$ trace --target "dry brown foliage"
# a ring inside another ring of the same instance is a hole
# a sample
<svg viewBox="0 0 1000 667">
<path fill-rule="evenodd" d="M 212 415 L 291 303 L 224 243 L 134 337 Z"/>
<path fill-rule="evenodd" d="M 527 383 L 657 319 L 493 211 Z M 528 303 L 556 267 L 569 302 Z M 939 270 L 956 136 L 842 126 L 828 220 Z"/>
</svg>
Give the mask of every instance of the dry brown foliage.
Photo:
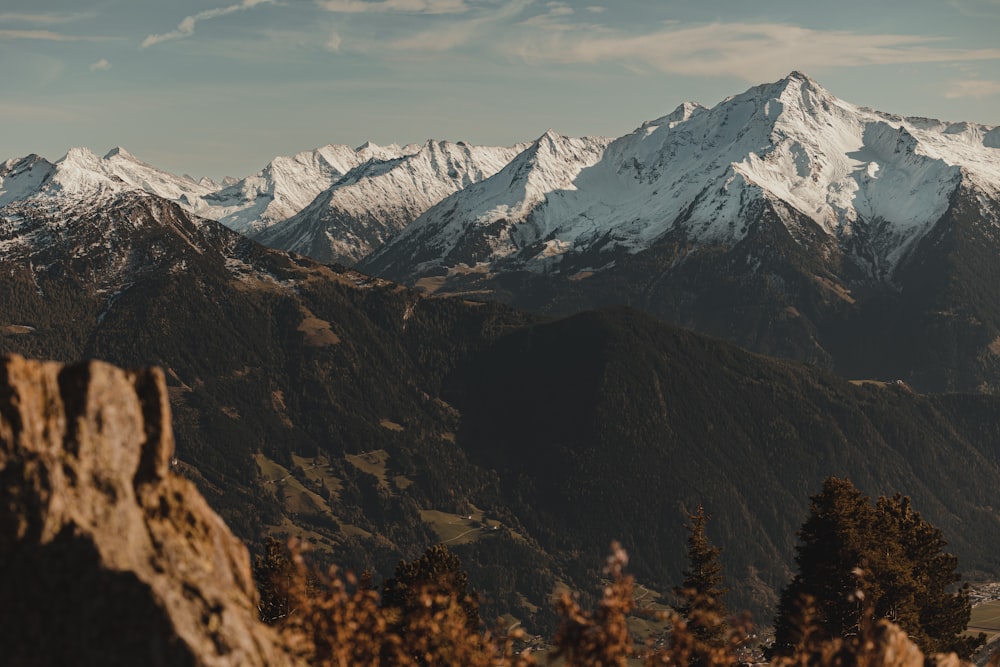
<svg viewBox="0 0 1000 667">
<path fill-rule="evenodd" d="M 622 574 L 628 560 L 626 553 L 618 543 L 613 543 L 604 573 L 611 579 L 604 589 L 602 598 L 594 611 L 585 611 L 580 607 L 576 596 L 565 592 L 557 602 L 557 612 L 560 618 L 560 624 L 553 641 L 556 649 L 553 656 L 564 658 L 566 667 L 588 666 L 599 667 L 625 667 L 627 659 L 633 652 L 633 643 L 627 627 L 627 617 L 636 607 L 634 592 L 634 578 Z"/>
<path fill-rule="evenodd" d="M 309 571 L 298 545 L 292 543 L 290 547 L 295 574 L 289 582 L 287 593 L 289 612 L 279 628 L 290 650 L 309 664 L 319 667 L 450 665 L 465 665 L 469 667 L 529 667 L 536 664 L 529 653 L 517 654 L 514 645 L 521 635 L 516 629 L 509 637 L 469 630 L 466 611 L 457 596 L 426 590 L 420 593 L 422 604 L 401 617 L 398 609 L 380 607 L 377 592 L 357 585 L 356 577 L 333 568 L 324 573 Z"/>
<path fill-rule="evenodd" d="M 797 642 L 793 652 L 787 656 L 776 656 L 770 664 L 774 667 L 971 667 L 971 663 L 962 662 L 955 653 L 926 655 L 920 649 L 899 626 L 883 618 L 876 620 L 874 610 L 866 600 L 861 588 L 850 597 L 862 607 L 857 633 L 846 637 L 830 637 L 819 621 L 820 616 L 814 600 L 806 595 L 798 601 L 794 620 Z M 859 581 L 863 584 L 863 579 L 859 574 Z"/>
<path fill-rule="evenodd" d="M 327 573 L 310 572 L 297 545 L 291 544 L 293 575 L 287 579 L 288 614 L 278 626 L 290 651 L 309 664 L 322 667 L 450 665 L 474 667 L 538 667 L 529 651 L 517 652 L 516 644 L 524 635 L 519 629 L 509 635 L 473 630 L 459 596 L 428 588 L 419 593 L 422 603 L 403 614 L 399 608 L 380 607 L 378 593 L 332 567 Z M 554 650 L 548 662 L 562 658 L 565 667 L 626 667 L 630 659 L 639 660 L 647 667 L 731 667 L 741 663 L 740 654 L 753 629 L 748 619 L 723 619 L 711 611 L 713 604 L 696 605 L 687 619 L 675 612 L 647 612 L 637 607 L 634 578 L 623 573 L 628 561 L 627 553 L 615 542 L 604 569 L 608 580 L 595 610 L 583 610 L 576 595 L 564 594 L 556 603 L 561 622 L 553 640 Z M 874 613 L 863 613 L 856 636 L 830 638 L 819 623 L 815 603 L 807 597 L 800 602 L 795 619 L 798 642 L 792 655 L 774 658 L 772 667 L 972 667 L 953 654 L 925 656 L 897 625 L 885 620 L 874 621 Z M 631 614 L 655 615 L 670 624 L 670 634 L 658 645 L 635 646 L 626 622 Z M 725 645 L 704 640 L 698 628 L 727 628 Z M 864 594 L 857 592 L 861 604 Z"/>
</svg>

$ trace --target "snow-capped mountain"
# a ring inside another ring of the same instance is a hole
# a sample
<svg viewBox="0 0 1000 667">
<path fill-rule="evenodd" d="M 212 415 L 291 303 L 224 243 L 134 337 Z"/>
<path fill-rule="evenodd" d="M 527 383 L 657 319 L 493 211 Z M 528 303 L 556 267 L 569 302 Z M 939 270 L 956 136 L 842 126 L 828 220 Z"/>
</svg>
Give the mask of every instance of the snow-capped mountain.
<svg viewBox="0 0 1000 667">
<path fill-rule="evenodd" d="M 351 170 L 369 162 L 380 162 L 395 159 L 418 150 L 415 146 L 400 147 L 396 145 L 379 146 L 369 142 L 355 149 L 344 145 L 329 145 L 287 157 L 276 157 L 261 171 L 205 195 L 180 198 L 179 203 L 200 216 L 217 220 L 234 230 L 244 233 L 258 232 L 299 212 Z"/>
<path fill-rule="evenodd" d="M 1000 129 L 968 122 L 955 123 L 891 115 L 842 101 L 797 71 L 777 82 L 758 86 L 709 108 L 689 103 L 617 140 L 585 149 L 571 140 L 547 134 L 493 177 L 461 191 L 432 207 L 383 247 L 358 264 L 358 269 L 436 292 L 498 298 L 521 307 L 563 314 L 606 304 L 629 304 L 684 326 L 727 339 L 760 352 L 810 361 L 852 377 L 903 379 L 926 390 L 1000 389 L 1000 215 Z"/>
<path fill-rule="evenodd" d="M 195 180 L 187 176 L 177 176 L 158 169 L 139 160 L 120 147 L 115 147 L 102 158 L 85 148 L 74 148 L 54 164 L 36 155 L 8 160 L 0 165 L 0 206 L 27 199 L 52 198 L 58 202 L 96 200 L 108 195 L 135 190 L 147 192 L 171 200 L 205 195 L 220 187 L 209 179 Z"/>
<path fill-rule="evenodd" d="M 101 158 L 86 148 L 73 148 L 61 159 L 51 162 L 35 155 L 0 163 L 0 206 L 13 201 L 31 198 L 52 198 L 57 202 L 83 201 L 98 196 L 129 191 L 144 191 L 175 202 L 198 216 L 219 221 L 234 230 L 244 233 L 261 230 L 298 212 L 350 171 L 370 162 L 376 164 L 418 152 L 419 146 L 379 146 L 369 142 L 357 148 L 340 145 L 330 145 L 286 157 L 276 157 L 261 171 L 242 179 L 227 179 L 220 185 L 207 178 L 197 181 L 187 176 L 176 176 L 145 163 L 118 146 Z"/>
<path fill-rule="evenodd" d="M 352 264 L 381 246 L 388 238 L 402 229 L 437 202 L 494 174 L 510 162 L 525 146 L 487 147 L 441 141 L 427 141 L 424 145 L 393 159 L 379 161 L 371 160 L 353 169 L 298 213 L 281 222 L 253 234 L 254 238 L 269 246 L 301 253 L 322 261 L 335 261 Z"/>
<path fill-rule="evenodd" d="M 639 252 L 680 231 L 694 245 L 736 244 L 747 235 L 753 218 L 765 203 L 774 207 L 793 238 L 806 238 L 816 226 L 825 237 L 845 247 L 852 244 L 866 271 L 886 278 L 945 212 L 962 182 L 995 199 L 1000 191 L 1000 161 L 996 147 L 1000 130 L 980 125 L 893 116 L 843 102 L 797 71 L 779 82 L 755 87 L 710 109 L 689 103 L 609 144 L 601 156 L 590 152 L 584 166 L 574 151 L 544 159 L 518 160 L 495 177 L 445 200 L 422 216 L 362 266 L 391 277 L 411 279 L 424 272 L 479 264 L 494 270 L 561 271 L 600 268 L 601 264 L 585 267 L 575 258 L 594 259 L 593 250 Z"/>
<path fill-rule="evenodd" d="M 505 258 L 517 252 L 517 247 L 528 247 L 545 241 L 544 222 L 533 219 L 530 225 L 517 225 L 518 221 L 526 220 L 537 210 L 546 210 L 558 215 L 567 213 L 562 207 L 576 189 L 574 183 L 585 169 L 591 168 L 601 160 L 611 139 L 602 138 L 576 139 L 562 136 L 550 130 L 527 147 L 493 177 L 469 186 L 430 209 L 400 235 L 398 243 L 393 243 L 364 262 L 365 269 L 392 275 L 394 266 L 415 274 L 426 268 L 435 271 L 443 264 L 442 260 L 457 252 L 465 259 L 465 266 L 473 266 L 482 260 Z M 558 252 L 564 249 L 557 244 L 543 247 L 541 253 Z M 589 221 L 573 219 L 579 233 Z"/>
</svg>

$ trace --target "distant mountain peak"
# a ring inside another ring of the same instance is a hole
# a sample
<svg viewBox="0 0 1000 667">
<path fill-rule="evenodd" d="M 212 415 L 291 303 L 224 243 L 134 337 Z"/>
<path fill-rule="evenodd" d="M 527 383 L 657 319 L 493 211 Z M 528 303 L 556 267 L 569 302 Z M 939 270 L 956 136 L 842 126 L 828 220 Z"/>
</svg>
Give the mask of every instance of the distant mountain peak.
<svg viewBox="0 0 1000 667">
<path fill-rule="evenodd" d="M 64 157 L 57 162 L 61 164 L 80 165 L 90 166 L 99 163 L 101 158 L 88 148 L 82 147 L 74 147 L 69 149 Z"/>
<path fill-rule="evenodd" d="M 135 159 L 133 155 L 129 153 L 126 149 L 121 146 L 116 146 L 105 154 L 103 159 L 108 160 L 113 158 L 119 156 L 123 158 Z"/>
</svg>

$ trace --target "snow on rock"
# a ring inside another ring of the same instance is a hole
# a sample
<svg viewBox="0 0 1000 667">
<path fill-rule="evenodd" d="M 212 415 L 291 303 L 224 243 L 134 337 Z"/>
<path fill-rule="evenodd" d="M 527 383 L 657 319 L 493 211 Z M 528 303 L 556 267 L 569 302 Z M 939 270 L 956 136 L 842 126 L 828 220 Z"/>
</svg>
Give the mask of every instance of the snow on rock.
<svg viewBox="0 0 1000 667">
<path fill-rule="evenodd" d="M 472 265 L 488 256 L 501 257 L 513 254 L 520 248 L 543 239 L 566 212 L 560 205 L 560 198 L 576 189 L 574 182 L 581 172 L 600 160 L 610 140 L 603 138 L 568 138 L 549 130 L 515 157 L 492 177 L 467 187 L 457 194 L 442 201 L 422 215 L 400 234 L 401 245 L 413 250 L 399 261 L 431 267 L 451 255 L 451 266 L 457 263 Z M 377 251 L 370 266 L 383 270 L 395 262 L 389 255 Z M 531 225 L 511 226 L 511 221 L 521 220 L 533 213 L 538 213 Z M 555 244 L 547 247 L 547 257 L 555 256 L 566 245 Z M 477 247 L 469 256 L 458 256 L 469 243 Z M 490 248 L 487 254 L 482 247 Z"/>
<path fill-rule="evenodd" d="M 47 181 L 51 178 L 55 171 L 55 165 L 37 155 L 33 154 L 23 158 L 7 160 L 0 165 L 0 207 L 12 202 L 26 198 L 38 192 Z"/>
<path fill-rule="evenodd" d="M 574 149 L 573 141 L 547 134 L 498 175 L 456 194 L 427 212 L 361 266 L 399 276 L 416 274 L 404 265 L 418 264 L 417 272 L 474 261 L 505 262 L 505 267 L 544 271 L 558 270 L 560 256 L 616 247 L 632 252 L 644 249 L 668 232 L 683 232 L 693 243 L 735 244 L 748 232 L 749 213 L 768 201 L 803 214 L 833 239 L 851 238 L 864 226 L 867 239 L 883 254 L 875 260 L 881 274 L 892 269 L 948 209 L 952 193 L 962 182 L 995 194 L 1000 187 L 997 129 L 975 124 L 899 117 L 860 107 L 836 98 L 808 76 L 795 72 L 778 82 L 757 86 L 708 109 L 690 102 L 612 142 Z M 781 216 L 794 238 L 802 238 L 800 216 Z"/>
<path fill-rule="evenodd" d="M 109 195 L 129 191 L 142 191 L 172 200 L 184 196 L 206 194 L 219 187 L 209 180 L 200 182 L 186 176 L 179 177 L 146 164 L 119 147 L 110 151 L 102 158 L 85 147 L 71 148 L 59 161 L 51 163 L 35 155 L 4 162 L 0 170 L 0 206 L 22 200 L 50 198 L 57 202 L 104 201 Z"/>
<path fill-rule="evenodd" d="M 403 155 L 387 160 L 370 159 L 349 172 L 300 212 L 280 223 L 253 235 L 258 240 L 273 247 L 299 252 L 320 260 L 353 263 L 377 247 L 437 202 L 494 174 L 510 162 L 525 146 L 490 147 L 431 140 L 422 145 L 403 148 Z"/>
<path fill-rule="evenodd" d="M 277 157 L 259 172 L 241 180 L 230 182 L 220 189 L 209 194 L 180 201 L 182 205 L 200 216 L 218 220 L 234 230 L 246 233 L 260 231 L 299 212 L 351 170 L 370 161 L 380 162 L 401 157 L 408 150 L 395 145 L 382 147 L 369 142 L 355 149 L 342 145 L 329 145 L 287 157 Z"/>
<path fill-rule="evenodd" d="M 86 148 L 74 148 L 54 164 L 34 155 L 0 164 L 0 206 L 23 199 L 51 198 L 64 204 L 68 201 L 105 200 L 109 195 L 129 191 L 143 191 L 173 201 L 199 216 L 217 220 L 236 230 L 245 232 L 265 227 L 295 214 L 347 173 L 366 163 L 392 160 L 417 151 L 419 147 L 380 146 L 368 142 L 356 149 L 341 145 L 329 145 L 292 156 L 275 158 L 260 172 L 240 180 L 228 178 L 219 184 L 207 178 L 196 180 L 188 176 L 176 176 L 143 162 L 121 147 L 116 147 L 101 157 Z"/>
</svg>

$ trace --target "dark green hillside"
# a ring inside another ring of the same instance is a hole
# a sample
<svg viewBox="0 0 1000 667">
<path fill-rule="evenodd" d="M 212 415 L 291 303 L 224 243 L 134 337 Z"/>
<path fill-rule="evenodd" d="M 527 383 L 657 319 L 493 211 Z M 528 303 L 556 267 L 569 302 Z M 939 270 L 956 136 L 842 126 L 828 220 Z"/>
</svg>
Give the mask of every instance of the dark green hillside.
<svg viewBox="0 0 1000 667">
<path fill-rule="evenodd" d="M 105 209 L 65 224 L 44 211 L 23 211 L 30 233 L 49 242 L 33 247 L 31 256 L 0 259 L 0 352 L 63 360 L 101 358 L 126 367 L 160 365 L 166 370 L 174 414 L 178 470 L 194 478 L 218 511 L 243 538 L 255 543 L 267 534 L 295 535 L 315 543 L 319 558 L 390 574 L 400 558 L 413 558 L 441 538 L 422 513 L 432 511 L 466 516 L 478 507 L 516 532 L 519 522 L 500 505 L 495 474 L 468 463 L 454 443 L 459 414 L 437 398 L 442 377 L 461 355 L 527 320 L 524 315 L 499 306 L 424 299 L 403 288 L 266 249 L 212 223 L 192 220 L 178 208 L 153 198 L 124 196 Z M 473 575 L 489 578 L 499 563 L 506 563 L 510 574 L 494 588 L 496 600 L 486 611 L 515 610 L 524 605 L 513 593 L 520 577 L 547 579 L 548 587 L 532 586 L 542 604 L 553 583 L 552 560 L 524 538 L 512 544 L 508 532 L 476 531 L 456 550 L 477 550 L 483 565 L 469 564 Z"/>
<path fill-rule="evenodd" d="M 444 280 L 435 293 L 472 294 L 476 298 L 492 298 L 530 311 L 563 316 L 603 306 L 628 305 L 671 323 L 731 342 L 756 352 L 806 362 L 851 379 L 903 380 L 921 392 L 998 391 L 1000 380 L 1000 232 L 990 205 L 971 187 L 956 188 L 946 213 L 894 266 L 874 259 L 885 255 L 877 221 L 844 239 L 831 238 L 806 216 L 775 201 L 762 202 L 747 213 L 744 236 L 731 244 L 709 244 L 693 241 L 682 223 L 636 254 L 595 244 L 586 253 L 565 257 L 556 273 L 532 273 L 517 265 L 508 270 L 500 260 L 491 272 L 455 273 Z"/>
<path fill-rule="evenodd" d="M 961 397 L 926 398 L 897 387 L 857 386 L 801 365 L 760 357 L 715 340 L 671 327 L 633 310 L 606 309 L 529 327 L 503 338 L 463 368 L 445 394 L 463 413 L 461 440 L 473 459 L 500 472 L 505 498 L 545 548 L 564 554 L 598 554 L 611 538 L 620 538 L 634 556 L 633 565 L 640 577 L 658 584 L 679 581 L 683 564 L 684 519 L 702 503 L 713 516 L 711 539 L 724 548 L 723 560 L 737 591 L 736 607 L 773 602 L 772 593 L 786 582 L 796 530 L 807 510 L 808 499 L 826 475 L 850 476 L 867 494 L 886 494 L 903 489 L 933 522 L 941 526 L 964 569 L 999 570 L 1000 521 L 991 508 L 997 470 L 991 437 L 1000 426 L 1000 402 L 979 396 L 969 408 Z M 564 562 L 571 571 L 578 561 L 573 556 Z"/>
<path fill-rule="evenodd" d="M 701 503 L 714 518 L 708 529 L 738 593 L 730 607 L 770 605 L 789 574 L 794 534 L 822 477 L 848 475 L 868 494 L 908 492 L 928 519 L 940 526 L 962 559 L 959 566 L 1000 576 L 1000 532 L 992 501 L 1000 407 L 989 397 L 922 397 L 898 387 L 857 387 L 804 366 L 753 355 L 730 345 L 668 326 L 630 309 L 609 309 L 547 322 L 497 304 L 424 297 L 397 285 L 262 247 L 155 198 L 127 195 L 87 215 L 63 218 L 47 210 L 23 210 L 0 226 L 0 240 L 24 252 L 0 257 L 0 350 L 65 361 L 94 356 L 125 366 L 160 365 L 168 376 L 177 440 L 177 470 L 191 477 L 240 536 L 258 545 L 267 535 L 295 536 L 314 544 L 318 558 L 385 575 L 439 541 L 460 555 L 474 586 L 484 591 L 483 618 L 509 611 L 530 626 L 552 621 L 548 596 L 560 583 L 591 591 L 595 569 L 612 538 L 624 541 L 643 584 L 666 591 L 681 580 L 687 515 Z"/>
</svg>

